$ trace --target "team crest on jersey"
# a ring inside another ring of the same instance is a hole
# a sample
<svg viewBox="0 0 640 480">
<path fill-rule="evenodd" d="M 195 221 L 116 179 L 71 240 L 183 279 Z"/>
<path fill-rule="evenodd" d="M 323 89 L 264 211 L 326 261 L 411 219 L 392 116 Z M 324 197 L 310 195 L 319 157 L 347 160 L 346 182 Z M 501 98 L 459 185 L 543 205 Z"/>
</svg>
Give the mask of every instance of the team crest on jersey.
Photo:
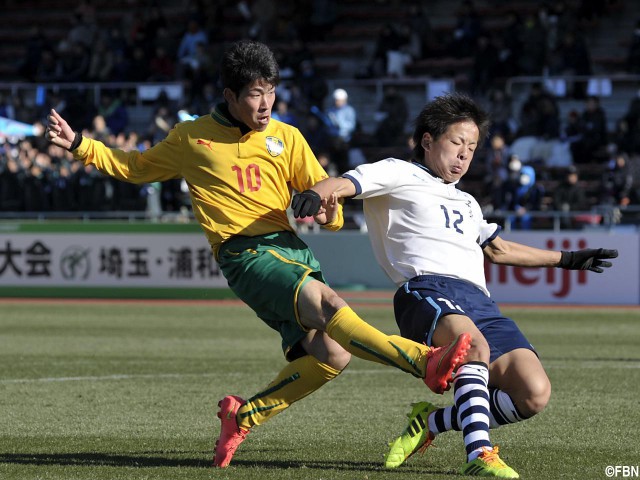
<svg viewBox="0 0 640 480">
<path fill-rule="evenodd" d="M 284 149 L 284 142 L 280 139 L 269 135 L 266 139 L 266 146 L 268 151 L 271 156 L 276 157 L 281 154 Z"/>
</svg>

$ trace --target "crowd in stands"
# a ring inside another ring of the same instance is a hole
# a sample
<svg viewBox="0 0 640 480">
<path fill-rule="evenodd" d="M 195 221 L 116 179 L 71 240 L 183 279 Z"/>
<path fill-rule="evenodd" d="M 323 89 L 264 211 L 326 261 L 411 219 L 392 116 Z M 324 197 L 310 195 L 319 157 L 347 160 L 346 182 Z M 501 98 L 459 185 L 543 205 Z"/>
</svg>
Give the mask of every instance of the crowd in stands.
<svg viewBox="0 0 640 480">
<path fill-rule="evenodd" d="M 342 87 L 331 91 L 308 44 L 327 37 L 339 13 L 336 1 L 277 2 L 273 0 L 188 2 L 186 20 L 176 27 L 157 4 L 131 10 L 117 25 L 101 26 L 92 2 L 85 0 L 71 13 L 67 34 L 55 44 L 37 26 L 31 31 L 23 61 L 16 69 L 22 80 L 45 86 L 40 99 L 28 105 L 21 96 L 0 92 L 0 116 L 28 123 L 42 122 L 52 106 L 86 134 L 118 148 L 144 150 L 163 139 L 177 121 L 180 109 L 201 116 L 222 100 L 216 69 L 227 41 L 250 37 L 271 45 L 280 60 L 282 82 L 279 87 L 272 117 L 299 127 L 325 168 L 333 176 L 370 159 L 358 147 L 398 147 L 409 153 L 408 105 L 399 89 L 388 85 L 374 117 L 374 135 L 364 135 L 357 110 L 350 104 L 349 92 Z M 588 93 L 585 82 L 569 82 L 566 97 L 584 102 L 583 108 L 562 117 L 558 98 L 541 84 L 534 84 L 518 112 L 504 87 L 507 77 L 526 75 L 588 75 L 594 72 L 585 35 L 615 1 L 546 2 L 522 13 L 503 8 L 500 27 L 487 28 L 482 14 L 472 0 L 460 1 L 454 29 L 443 33 L 430 24 L 427 2 L 409 2 L 407 19 L 383 23 L 359 78 L 396 78 L 410 75 L 409 65 L 425 60 L 446 57 L 470 58 L 466 82 L 459 86 L 487 106 L 493 121 L 491 136 L 477 156 L 465 188 L 476 195 L 488 212 L 515 212 L 514 225 L 530 229 L 532 219 L 526 213 L 544 209 L 583 211 L 598 203 L 626 206 L 640 202 L 635 190 L 632 162 L 640 153 L 640 91 L 629 103 L 627 112 L 609 132 L 606 113 L 598 97 Z M 185 187 L 180 181 L 138 186 L 119 183 L 73 161 L 69 153 L 47 144 L 42 137 L 14 138 L 0 136 L 0 212 L 147 210 L 170 212 L 189 208 Z M 103 87 L 99 105 L 92 105 L 88 91 L 68 94 L 46 87 L 47 83 L 60 82 L 145 82 L 180 81 L 185 87 L 185 98 L 179 103 L 160 95 L 146 129 L 134 131 L 129 126 L 130 93 Z M 629 73 L 640 73 L 640 20 L 631 36 L 626 68 Z M 596 172 L 599 188 L 584 193 L 581 171 Z M 236 38 L 223 37 L 225 18 L 232 8 Z"/>
</svg>

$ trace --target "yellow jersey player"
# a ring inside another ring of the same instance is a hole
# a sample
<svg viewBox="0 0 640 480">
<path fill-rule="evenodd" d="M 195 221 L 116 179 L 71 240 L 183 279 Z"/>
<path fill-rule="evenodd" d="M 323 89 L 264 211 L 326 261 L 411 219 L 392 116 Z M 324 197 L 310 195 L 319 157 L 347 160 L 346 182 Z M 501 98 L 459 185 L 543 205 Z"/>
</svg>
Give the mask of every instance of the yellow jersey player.
<svg viewBox="0 0 640 480">
<path fill-rule="evenodd" d="M 299 131 L 295 128 L 270 118 L 279 76 L 278 66 L 271 50 L 262 43 L 243 41 L 233 45 L 224 55 L 221 69 L 224 103 L 217 105 L 210 115 L 177 124 L 164 140 L 144 152 L 126 152 L 111 148 L 75 132 L 54 109 L 49 115 L 46 136 L 53 143 L 73 152 L 74 158 L 120 180 L 142 183 L 184 178 L 189 188 L 194 215 L 202 226 L 222 271 L 234 293 L 255 311 L 258 317 L 281 334 L 284 355 L 289 362 L 265 389 L 245 399 L 235 395 L 226 396 L 218 403 L 221 432 L 215 449 L 214 466 L 227 467 L 237 448 L 254 426 L 261 424 L 334 378 L 347 366 L 352 354 L 365 359 L 396 367 L 424 380 L 438 394 L 448 388 L 453 370 L 463 359 L 469 347 L 470 337 L 463 333 L 444 349 L 431 348 L 401 337 L 386 335 L 367 324 L 326 284 L 318 262 L 290 226 L 286 212 L 291 201 L 292 189 L 303 192 L 316 210 L 315 221 L 334 231 L 343 225 L 341 206 L 335 197 L 322 201 L 307 189 L 327 176 Z"/>
</svg>

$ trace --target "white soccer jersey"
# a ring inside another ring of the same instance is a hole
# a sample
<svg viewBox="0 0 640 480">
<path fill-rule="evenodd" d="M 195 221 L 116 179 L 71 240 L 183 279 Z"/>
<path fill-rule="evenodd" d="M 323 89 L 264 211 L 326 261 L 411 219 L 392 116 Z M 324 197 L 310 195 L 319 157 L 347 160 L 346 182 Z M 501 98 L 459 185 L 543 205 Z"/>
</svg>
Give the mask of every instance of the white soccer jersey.
<svg viewBox="0 0 640 480">
<path fill-rule="evenodd" d="M 420 164 L 392 158 L 369 164 L 364 164 L 342 175 L 353 181 L 356 187 L 356 198 L 364 200 L 364 212 L 374 253 L 378 262 L 393 282 L 399 285 L 418 275 L 439 275 L 458 278 L 473 283 L 489 295 L 485 282 L 483 247 L 500 232 L 501 226 L 486 221 L 476 200 L 470 195 L 458 189 L 455 184 L 445 184 Z"/>
</svg>

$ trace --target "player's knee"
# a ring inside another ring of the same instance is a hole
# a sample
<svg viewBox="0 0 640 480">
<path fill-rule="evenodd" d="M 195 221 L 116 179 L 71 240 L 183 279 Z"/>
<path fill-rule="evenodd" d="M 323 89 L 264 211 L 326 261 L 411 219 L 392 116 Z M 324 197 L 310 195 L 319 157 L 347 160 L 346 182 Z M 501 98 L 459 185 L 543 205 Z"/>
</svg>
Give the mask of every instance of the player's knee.
<svg viewBox="0 0 640 480">
<path fill-rule="evenodd" d="M 341 349 L 329 352 L 329 355 L 327 360 L 327 364 L 333 368 L 337 370 L 341 371 L 345 369 L 349 363 L 351 359 L 351 354 L 345 350 L 341 348 Z"/>
<path fill-rule="evenodd" d="M 544 410 L 549 401 L 551 393 L 551 386 L 549 380 L 545 377 L 532 382 L 527 386 L 529 387 L 525 397 L 519 406 L 519 408 L 522 414 L 528 417 L 538 414 Z"/>
<path fill-rule="evenodd" d="M 338 296 L 338 294 L 325 284 L 314 280 L 305 284 L 298 299 L 298 311 L 300 316 L 300 320 L 303 325 L 311 329 L 325 330 L 327 324 L 339 309 L 347 305 L 345 301 Z"/>
<path fill-rule="evenodd" d="M 323 316 L 327 323 L 337 312 L 337 311 L 348 305 L 335 291 L 328 287 L 322 289 L 320 300 L 320 308 Z"/>
</svg>

